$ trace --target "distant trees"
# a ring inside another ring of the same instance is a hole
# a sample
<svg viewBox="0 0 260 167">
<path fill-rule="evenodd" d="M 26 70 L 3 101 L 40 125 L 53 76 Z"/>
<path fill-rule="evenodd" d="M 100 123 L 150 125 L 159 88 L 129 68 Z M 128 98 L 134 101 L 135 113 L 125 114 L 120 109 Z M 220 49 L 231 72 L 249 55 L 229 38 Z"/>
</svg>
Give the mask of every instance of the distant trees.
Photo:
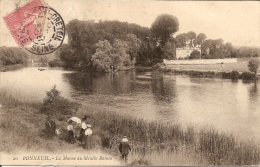
<svg viewBox="0 0 260 167">
<path fill-rule="evenodd" d="M 118 39 L 115 39 L 113 43 L 111 44 L 108 40 L 100 41 L 96 44 L 97 49 L 96 50 L 95 54 L 93 55 L 91 59 L 96 70 L 100 72 L 110 72 L 111 70 L 111 66 L 113 66 L 115 70 L 116 69 L 121 69 L 128 68 L 134 65 L 135 63 L 136 58 L 138 55 L 138 49 L 139 49 L 141 45 L 141 41 L 133 34 L 127 34 L 126 37 L 126 41 Z"/>
<path fill-rule="evenodd" d="M 199 33 L 196 39 L 197 44 L 200 45 L 204 42 L 207 37 L 204 33 L 200 33 L 200 35 Z"/>
<path fill-rule="evenodd" d="M 156 38 L 157 42 L 158 40 L 162 41 L 160 42 L 162 46 L 162 48 L 169 39 L 170 39 L 171 35 L 172 35 L 179 30 L 179 23 L 178 18 L 172 15 L 166 14 L 161 14 L 163 15 L 159 15 L 152 24 L 151 27 L 151 33 L 154 38 Z"/>
<path fill-rule="evenodd" d="M 189 31 L 186 35 L 189 41 L 189 46 L 192 47 L 193 46 L 193 42 L 196 38 L 196 33 L 192 31 Z"/>
<path fill-rule="evenodd" d="M 178 48 L 185 47 L 186 46 L 186 42 L 188 39 L 186 34 L 184 33 L 182 34 L 180 34 L 176 36 L 176 41 L 177 41 L 176 45 Z"/>
<path fill-rule="evenodd" d="M 3 65 L 7 65 L 22 64 L 27 64 L 28 57 L 26 53 L 25 52 L 24 53 L 22 49 L 14 47 L 0 47 L 0 61 Z"/>
<path fill-rule="evenodd" d="M 202 33 L 197 34 L 193 31 L 180 34 L 174 38 L 173 34 L 179 30 L 179 22 L 177 17 L 167 14 L 163 14 L 158 16 L 152 24 L 150 28 L 140 26 L 136 24 L 130 24 L 126 22 L 112 21 L 102 21 L 96 22 L 92 20 L 85 21 L 75 20 L 70 21 L 66 26 L 68 37 L 68 44 L 64 44 L 56 51 L 57 57 L 61 59 L 65 68 L 80 69 L 93 69 L 99 71 L 108 71 L 112 70 L 108 66 L 112 65 L 119 68 L 125 68 L 134 67 L 136 64 L 141 65 L 151 65 L 158 62 L 162 62 L 162 58 L 172 59 L 176 58 L 176 48 L 184 48 L 188 43 L 190 47 L 194 47 L 198 45 L 201 47 L 201 53 L 199 56 L 198 52 L 193 52 L 190 58 L 192 59 L 199 58 L 210 59 L 244 57 L 259 57 L 259 49 L 255 49 L 244 47 L 237 49 L 233 48 L 232 44 L 228 42 L 225 45 L 223 39 L 207 39 L 206 34 Z"/>
<path fill-rule="evenodd" d="M 258 59 L 251 59 L 248 63 L 248 69 L 255 74 L 256 77 L 257 75 L 257 71 L 260 63 Z"/>
<path fill-rule="evenodd" d="M 97 23 L 92 20 L 86 21 L 73 20 L 68 23 L 66 27 L 68 34 L 68 45 L 63 45 L 57 52 L 57 56 L 63 61 L 66 68 L 81 69 L 93 69 L 93 66 L 97 67 L 94 64 L 92 55 L 96 56 L 101 53 L 96 53 L 99 46 L 96 44 L 100 41 L 105 41 L 105 40 L 115 47 L 119 47 L 118 52 L 127 54 L 130 58 L 130 64 L 133 65 L 136 63 L 136 60 L 139 55 L 139 50 L 144 39 L 150 36 L 150 32 L 149 28 L 143 27 L 136 24 L 130 24 L 125 22 L 113 21 L 100 21 Z M 122 49 L 124 45 L 128 45 L 125 48 L 125 53 Z M 119 51 L 121 48 L 121 52 Z"/>
</svg>

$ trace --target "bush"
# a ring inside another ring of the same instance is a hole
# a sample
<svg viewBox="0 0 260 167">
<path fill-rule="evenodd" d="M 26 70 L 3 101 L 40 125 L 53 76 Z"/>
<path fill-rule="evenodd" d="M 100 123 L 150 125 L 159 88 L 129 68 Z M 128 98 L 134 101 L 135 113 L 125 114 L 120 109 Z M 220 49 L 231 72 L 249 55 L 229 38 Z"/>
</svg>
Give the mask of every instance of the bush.
<svg viewBox="0 0 260 167">
<path fill-rule="evenodd" d="M 231 74 L 231 79 L 233 80 L 237 80 L 239 77 L 239 72 L 237 71 L 232 71 Z"/>
<path fill-rule="evenodd" d="M 240 77 L 240 79 L 245 80 L 254 80 L 255 78 L 255 74 L 254 74 L 250 72 L 243 72 Z"/>
<path fill-rule="evenodd" d="M 230 79 L 232 75 L 232 73 L 228 72 L 222 72 L 222 78 L 225 79 Z"/>
<path fill-rule="evenodd" d="M 51 115 L 72 115 L 74 111 L 75 112 L 76 112 L 79 106 L 79 104 L 74 102 L 69 101 L 69 100 L 64 98 L 60 96 L 60 90 L 59 92 L 56 88 L 56 85 L 54 85 L 51 89 L 51 90 L 46 92 L 46 96 L 42 105 L 40 109 L 40 112 L 44 114 Z"/>
<path fill-rule="evenodd" d="M 252 72 L 256 74 L 254 75 L 257 75 L 257 71 L 260 63 L 258 59 L 254 58 L 256 59 L 251 59 L 248 63 L 248 69 Z"/>
<path fill-rule="evenodd" d="M 62 65 L 62 61 L 58 60 L 59 59 L 55 59 L 48 62 L 48 63 L 50 67 L 61 67 Z"/>
<path fill-rule="evenodd" d="M 155 70 L 163 68 L 161 67 L 165 65 L 162 63 L 157 63 L 152 66 L 152 68 Z"/>
</svg>

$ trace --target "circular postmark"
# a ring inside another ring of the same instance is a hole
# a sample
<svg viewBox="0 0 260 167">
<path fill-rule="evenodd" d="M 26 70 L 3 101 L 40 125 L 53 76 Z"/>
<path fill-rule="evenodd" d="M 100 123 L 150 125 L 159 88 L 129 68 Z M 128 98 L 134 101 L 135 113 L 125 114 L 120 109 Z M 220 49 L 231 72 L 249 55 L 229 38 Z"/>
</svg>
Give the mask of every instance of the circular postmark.
<svg viewBox="0 0 260 167">
<path fill-rule="evenodd" d="M 47 7 L 43 6 L 33 7 L 30 13 L 36 13 L 40 10 L 44 10 L 44 11 L 37 15 L 34 21 L 34 25 L 36 29 L 36 31 L 30 33 L 35 33 L 33 34 L 37 36 L 30 44 L 25 47 L 25 49 L 34 54 L 41 55 L 43 55 L 48 54 L 53 52 L 58 48 L 60 47 L 64 40 L 65 36 L 65 25 L 63 20 L 59 13 L 57 13 L 54 9 Z"/>
</svg>

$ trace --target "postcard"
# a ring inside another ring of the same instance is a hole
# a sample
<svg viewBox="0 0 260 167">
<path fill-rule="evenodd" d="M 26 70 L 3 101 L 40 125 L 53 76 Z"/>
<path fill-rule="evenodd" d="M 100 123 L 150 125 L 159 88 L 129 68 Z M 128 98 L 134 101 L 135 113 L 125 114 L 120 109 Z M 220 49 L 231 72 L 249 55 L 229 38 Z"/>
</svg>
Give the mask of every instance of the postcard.
<svg viewBox="0 0 260 167">
<path fill-rule="evenodd" d="M 0 0 L 0 7 L 0 166 L 41 166 L 45 165 L 56 166 L 192 166 L 260 165 L 260 90 L 260 43 L 259 18 L 260 10 L 258 1 L 132 1 L 45 0 Z"/>
</svg>

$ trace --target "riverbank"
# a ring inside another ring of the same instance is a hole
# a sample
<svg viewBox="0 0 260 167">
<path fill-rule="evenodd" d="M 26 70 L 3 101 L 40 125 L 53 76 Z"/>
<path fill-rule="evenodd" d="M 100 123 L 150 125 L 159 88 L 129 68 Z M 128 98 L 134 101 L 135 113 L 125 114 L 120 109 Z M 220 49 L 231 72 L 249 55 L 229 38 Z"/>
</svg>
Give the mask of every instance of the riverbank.
<svg viewBox="0 0 260 167">
<path fill-rule="evenodd" d="M 256 79 L 254 74 L 249 71 L 247 65 L 248 64 L 244 61 L 241 62 L 228 64 L 217 64 L 197 65 L 192 65 L 194 64 L 186 65 L 180 65 L 182 64 L 176 65 L 172 65 L 168 66 L 158 65 L 154 66 L 154 69 L 164 73 L 172 74 L 188 75 L 192 77 L 213 78 L 217 78 L 230 79 L 234 80 L 241 79 L 245 81 L 251 81 Z M 260 73 L 258 72 L 257 76 L 259 77 Z"/>
<path fill-rule="evenodd" d="M 238 140 L 231 134 L 227 134 L 219 132 L 212 127 L 199 128 L 191 125 L 185 128 L 177 124 L 165 124 L 157 122 L 148 122 L 141 119 L 133 118 L 123 115 L 116 114 L 108 108 L 103 108 L 94 100 L 89 103 L 84 103 L 74 116 L 81 117 L 86 114 L 92 117 L 92 128 L 93 132 L 91 150 L 97 154 L 107 155 L 112 156 L 115 161 L 113 163 L 118 164 L 119 154 L 118 145 L 123 135 L 128 135 L 132 151 L 129 156 L 129 165 L 173 165 L 175 166 L 182 165 L 257 165 L 260 161 L 260 152 L 259 145 L 253 141 L 242 142 Z M 78 144 L 69 144 L 64 140 L 66 137 L 66 120 L 61 122 L 57 116 L 56 119 L 57 127 L 63 132 L 65 137 L 60 139 L 56 137 L 53 139 L 46 139 L 41 136 L 45 121 L 46 115 L 39 113 L 40 103 L 23 102 L 23 99 L 16 99 L 7 93 L 0 93 L 0 98 L 2 105 L 1 111 L 0 126 L 1 134 L 5 134 L 0 140 L 1 144 L 0 151 L 6 154 L 14 154 L 17 152 L 45 153 L 52 154 L 70 154 L 76 152 L 82 155 L 90 153 Z"/>
<path fill-rule="evenodd" d="M 95 147 L 95 149 L 89 150 L 84 150 L 80 144 L 70 144 L 66 142 L 64 138 L 59 138 L 56 136 L 51 139 L 45 138 L 43 131 L 45 127 L 46 115 L 39 113 L 40 103 L 23 102 L 22 99 L 16 99 L 7 93 L 0 92 L 0 132 L 1 136 L 0 141 L 0 163 L 8 165 L 33 165 L 31 164 L 40 165 L 76 165 L 108 165 L 116 166 L 121 165 L 119 158 L 103 151 L 101 147 Z M 27 161 L 23 160 L 23 156 L 43 156 L 54 157 L 55 160 L 44 161 L 34 160 Z M 60 121 L 56 118 L 55 120 L 58 128 L 66 127 L 67 123 L 66 121 Z M 73 157 L 82 157 L 82 161 L 76 160 L 64 160 L 64 156 Z M 100 157 L 105 157 L 110 160 L 100 160 Z M 91 157 L 89 158 L 97 157 L 97 159 L 87 159 L 83 157 Z M 19 160 L 13 161 L 15 156 Z M 60 160 L 56 160 L 57 156 L 61 158 Z"/>
<path fill-rule="evenodd" d="M 0 66 L 0 72 L 4 72 L 11 71 L 23 68 L 26 66 L 22 64 L 16 64 L 14 65 Z"/>
</svg>

